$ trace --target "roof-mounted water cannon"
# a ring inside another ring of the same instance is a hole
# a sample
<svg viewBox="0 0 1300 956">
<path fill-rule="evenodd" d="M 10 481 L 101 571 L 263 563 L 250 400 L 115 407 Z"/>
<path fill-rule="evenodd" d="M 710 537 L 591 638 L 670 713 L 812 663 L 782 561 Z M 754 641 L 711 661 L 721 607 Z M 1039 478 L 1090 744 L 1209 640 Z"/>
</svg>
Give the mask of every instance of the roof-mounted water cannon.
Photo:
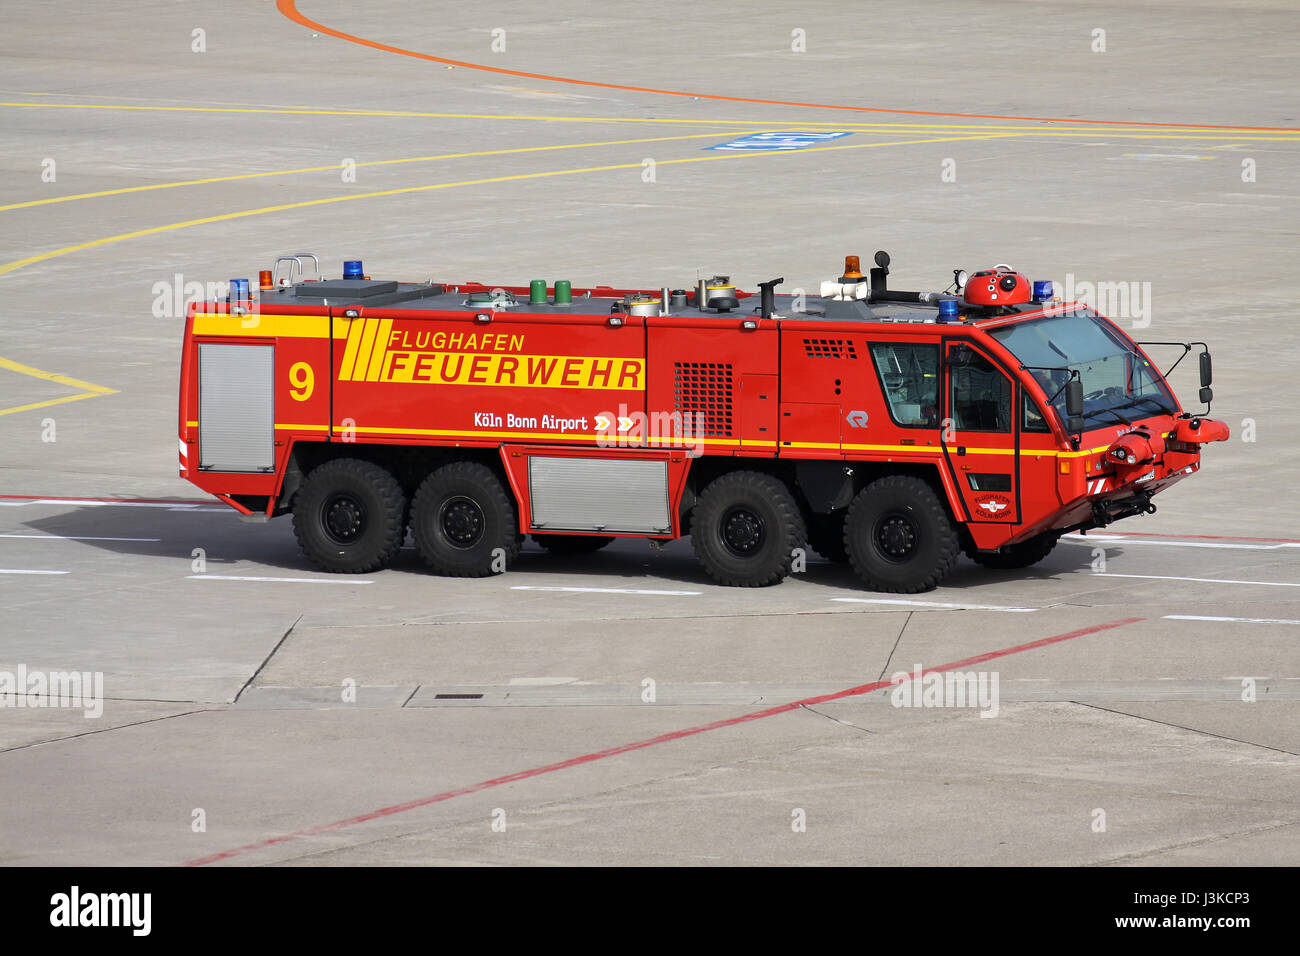
<svg viewBox="0 0 1300 956">
<path fill-rule="evenodd" d="M 967 304 L 993 307 L 1027 303 L 1031 301 L 1032 289 L 1030 282 L 1022 275 L 1012 270 L 1009 265 L 999 264 L 990 269 L 975 272 L 966 283 L 963 292 L 964 298 Z"/>
</svg>

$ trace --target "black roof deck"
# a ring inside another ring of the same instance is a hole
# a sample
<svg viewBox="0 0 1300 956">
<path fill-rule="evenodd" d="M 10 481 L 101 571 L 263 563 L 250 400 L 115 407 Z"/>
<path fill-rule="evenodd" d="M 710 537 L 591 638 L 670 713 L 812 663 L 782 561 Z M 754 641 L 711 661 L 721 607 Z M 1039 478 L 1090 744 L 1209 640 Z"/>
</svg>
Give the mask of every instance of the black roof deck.
<svg viewBox="0 0 1300 956">
<path fill-rule="evenodd" d="M 467 288 L 435 283 L 403 283 L 381 280 L 328 280 L 301 283 L 261 294 L 261 309 L 266 310 L 285 305 L 381 308 L 387 311 L 458 310 L 474 312 L 491 311 L 490 303 L 469 301 L 470 292 L 481 292 L 481 284 L 466 284 Z M 784 319 L 900 323 L 934 323 L 938 314 L 936 303 L 837 301 L 813 295 L 803 296 L 804 310 L 794 311 L 796 296 L 777 293 L 774 303 L 776 316 Z M 529 304 L 527 292 L 513 292 L 514 304 L 500 310 L 512 314 L 608 314 L 614 305 L 624 301 L 624 291 L 604 288 L 590 290 L 574 289 L 572 305 Z M 670 308 L 671 316 L 706 319 L 756 317 L 761 297 L 751 292 L 739 300 L 739 306 L 727 312 L 698 309 L 692 304 Z M 637 290 L 659 298 L 660 290 Z"/>
</svg>

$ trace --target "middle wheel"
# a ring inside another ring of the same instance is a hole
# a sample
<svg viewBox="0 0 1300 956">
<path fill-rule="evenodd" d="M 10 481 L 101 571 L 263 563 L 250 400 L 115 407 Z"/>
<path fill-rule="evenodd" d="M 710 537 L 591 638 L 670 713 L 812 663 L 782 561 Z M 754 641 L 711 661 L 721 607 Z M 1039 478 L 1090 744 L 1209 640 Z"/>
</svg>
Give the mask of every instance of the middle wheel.
<svg viewBox="0 0 1300 956">
<path fill-rule="evenodd" d="M 518 531 L 516 513 L 512 500 L 493 471 L 484 465 L 460 460 L 438 468 L 422 482 L 412 501 L 410 523 L 417 547 L 427 564 L 440 574 L 465 577 L 479 577 L 504 571 L 519 553 L 523 538 Z"/>
<path fill-rule="evenodd" d="M 774 476 L 752 471 L 736 471 L 718 477 L 705 488 L 695 507 L 691 527 L 693 547 L 705 570 L 723 585 L 751 587 L 776 584 L 789 574 L 795 549 L 807 547 L 807 531 L 797 503 L 785 484 Z"/>
</svg>

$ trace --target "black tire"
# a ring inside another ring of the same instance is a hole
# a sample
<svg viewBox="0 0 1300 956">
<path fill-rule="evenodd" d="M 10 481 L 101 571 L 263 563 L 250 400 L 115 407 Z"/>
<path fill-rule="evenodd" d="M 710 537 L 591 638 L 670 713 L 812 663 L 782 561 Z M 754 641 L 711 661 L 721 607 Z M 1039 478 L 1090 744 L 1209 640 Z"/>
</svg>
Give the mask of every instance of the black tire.
<svg viewBox="0 0 1300 956">
<path fill-rule="evenodd" d="M 844 529 L 845 546 L 851 564 L 866 584 L 874 590 L 897 593 L 914 593 L 933 589 L 950 573 L 956 562 L 960 548 L 958 534 L 944 505 L 928 483 L 918 477 L 894 475 L 878 479 L 861 490 L 850 506 Z"/>
<path fill-rule="evenodd" d="M 545 550 L 556 554 L 575 555 L 592 553 L 600 550 L 614 541 L 615 537 L 590 535 L 534 534 L 531 539 Z"/>
<path fill-rule="evenodd" d="M 798 504 L 784 483 L 772 476 L 753 471 L 738 471 L 722 475 L 707 486 L 696 504 L 692 521 L 692 546 L 706 571 L 721 585 L 753 587 L 772 585 L 779 582 L 790 573 L 794 550 L 806 546 L 807 532 Z"/>
<path fill-rule="evenodd" d="M 837 563 L 844 563 L 848 561 L 848 555 L 845 547 L 843 530 L 845 521 L 845 511 L 830 514 L 813 514 L 807 520 L 809 546 L 826 560 Z"/>
<path fill-rule="evenodd" d="M 422 482 L 413 499 L 410 522 L 416 545 L 425 562 L 437 573 L 456 577 L 480 577 L 506 570 L 519 553 L 524 537 L 517 531 L 517 518 L 514 504 L 494 472 L 484 465 L 460 460 L 438 468 Z"/>
<path fill-rule="evenodd" d="M 403 521 L 407 503 L 400 485 L 388 471 L 373 463 L 357 459 L 341 458 L 325 462 L 309 473 L 296 495 L 293 511 L 294 530 L 302 551 L 314 564 L 326 571 L 345 573 L 368 573 L 385 567 L 395 556 L 406 534 Z"/>
<path fill-rule="evenodd" d="M 1035 564 L 1047 557 L 1055 547 L 1059 538 L 1059 532 L 1047 532 L 997 551 L 980 551 L 969 547 L 965 553 L 976 563 L 989 568 L 1003 570 L 1022 569 Z"/>
</svg>

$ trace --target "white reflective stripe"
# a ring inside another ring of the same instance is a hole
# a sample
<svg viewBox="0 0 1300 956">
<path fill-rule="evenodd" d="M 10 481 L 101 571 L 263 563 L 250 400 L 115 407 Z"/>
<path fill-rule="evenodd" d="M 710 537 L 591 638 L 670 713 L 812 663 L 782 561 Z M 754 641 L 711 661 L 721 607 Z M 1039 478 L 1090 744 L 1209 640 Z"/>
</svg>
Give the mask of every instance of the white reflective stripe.
<svg viewBox="0 0 1300 956">
<path fill-rule="evenodd" d="M 187 443 L 182 439 L 178 438 L 179 452 L 181 460 L 184 461 L 187 459 Z"/>
</svg>

